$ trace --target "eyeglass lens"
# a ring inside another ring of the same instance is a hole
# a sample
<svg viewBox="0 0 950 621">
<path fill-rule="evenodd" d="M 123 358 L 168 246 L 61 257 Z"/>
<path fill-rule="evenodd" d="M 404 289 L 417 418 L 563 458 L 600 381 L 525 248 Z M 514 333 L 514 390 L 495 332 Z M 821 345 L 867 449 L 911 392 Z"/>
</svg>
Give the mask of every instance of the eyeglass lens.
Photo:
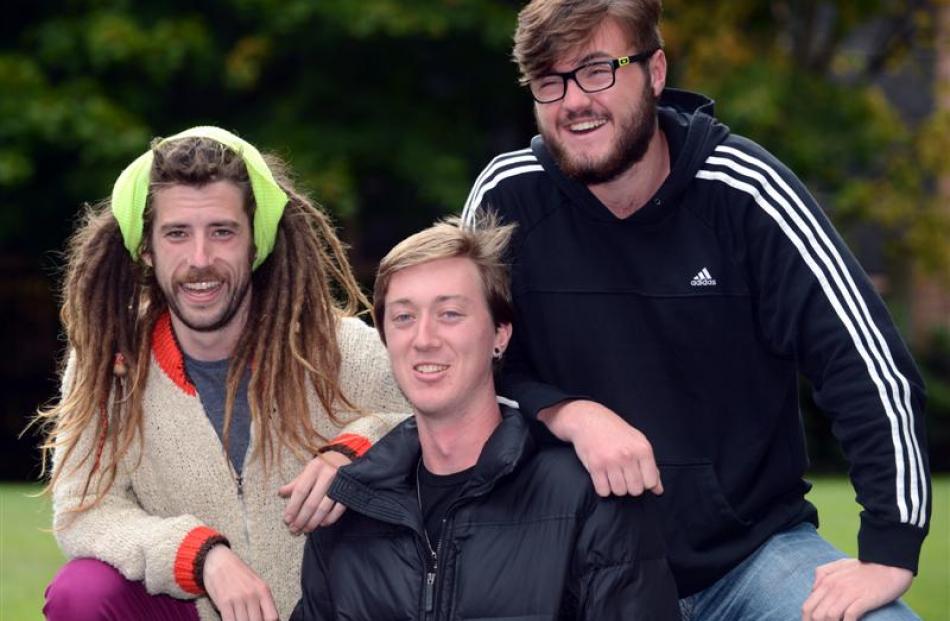
<svg viewBox="0 0 950 621">
<path fill-rule="evenodd" d="M 563 75 L 547 75 L 531 82 L 531 90 L 536 99 L 543 102 L 558 100 L 565 95 L 567 79 L 573 78 L 581 89 L 590 93 L 607 89 L 614 84 L 614 71 L 613 63 L 609 61 L 590 63 L 578 68 L 569 74 Z"/>
</svg>

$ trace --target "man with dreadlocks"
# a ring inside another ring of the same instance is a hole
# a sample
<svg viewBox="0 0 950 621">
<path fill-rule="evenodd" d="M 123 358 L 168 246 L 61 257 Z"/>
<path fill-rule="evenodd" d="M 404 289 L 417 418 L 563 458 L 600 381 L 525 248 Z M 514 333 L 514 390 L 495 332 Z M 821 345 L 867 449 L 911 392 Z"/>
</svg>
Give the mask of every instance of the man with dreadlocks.
<svg viewBox="0 0 950 621">
<path fill-rule="evenodd" d="M 38 416 L 48 434 L 43 451 L 53 453 L 51 479 L 56 537 L 70 560 L 49 586 L 44 611 L 48 619 L 287 619 L 298 597 L 303 540 L 294 536 L 335 519 L 344 510 L 324 496 L 338 465 L 362 453 L 409 410 L 391 377 L 385 352 L 375 332 L 353 316 L 365 301 L 327 217 L 291 184 L 280 163 L 226 130 L 199 126 L 155 143 L 118 177 L 110 201 L 91 209 L 70 242 L 61 314 L 69 346 L 59 402 Z"/>
</svg>

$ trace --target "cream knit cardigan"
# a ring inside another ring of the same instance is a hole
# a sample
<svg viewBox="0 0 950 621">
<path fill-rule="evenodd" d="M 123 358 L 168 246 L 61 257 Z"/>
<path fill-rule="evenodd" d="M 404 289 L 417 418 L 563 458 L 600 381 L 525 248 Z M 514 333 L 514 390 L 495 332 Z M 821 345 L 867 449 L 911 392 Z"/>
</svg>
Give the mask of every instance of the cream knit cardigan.
<svg viewBox="0 0 950 621">
<path fill-rule="evenodd" d="M 116 479 L 108 495 L 95 508 L 67 516 L 67 510 L 79 504 L 89 465 L 59 480 L 53 492 L 54 526 L 57 541 L 68 558 L 92 557 L 113 565 L 129 580 L 143 581 L 150 594 L 166 593 L 179 598 L 195 598 L 174 577 L 174 563 L 187 534 L 199 526 L 209 527 L 229 538 L 232 550 L 270 586 L 281 619 L 288 619 L 300 595 L 300 568 L 305 537 L 291 535 L 281 517 L 287 501 L 278 497 L 277 488 L 293 479 L 306 464 L 283 449 L 280 470 L 274 462 L 266 476 L 259 459 L 244 462 L 242 495 L 220 440 L 185 376 L 176 381 L 168 371 L 170 360 L 161 360 L 154 346 L 144 399 L 143 443 L 136 443 L 123 460 Z M 361 417 L 341 412 L 337 414 L 348 423 L 343 430 L 335 426 L 320 407 L 314 407 L 313 422 L 320 434 L 329 439 L 346 432 L 374 442 L 411 412 L 391 375 L 387 354 L 375 331 L 356 318 L 341 319 L 337 334 L 342 360 L 340 387 L 353 403 L 374 415 Z M 196 599 L 201 620 L 220 619 L 206 595 Z M 74 454 L 83 455 L 94 450 L 95 442 L 92 432 L 84 434 Z M 69 386 L 70 369 L 68 364 L 63 387 Z"/>
</svg>

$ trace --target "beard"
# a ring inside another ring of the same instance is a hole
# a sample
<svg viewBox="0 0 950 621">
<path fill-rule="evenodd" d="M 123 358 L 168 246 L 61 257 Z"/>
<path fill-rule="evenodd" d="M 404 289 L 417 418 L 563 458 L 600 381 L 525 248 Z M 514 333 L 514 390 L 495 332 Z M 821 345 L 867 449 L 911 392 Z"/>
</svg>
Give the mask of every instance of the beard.
<svg viewBox="0 0 950 621">
<path fill-rule="evenodd" d="M 174 294 L 174 290 L 180 283 L 197 282 L 215 280 L 225 283 L 230 282 L 213 267 L 189 269 L 185 277 L 172 284 L 171 292 L 162 284 L 159 284 L 166 302 L 171 312 L 188 328 L 197 332 L 212 332 L 222 329 L 232 321 L 241 307 L 250 290 L 251 281 L 249 271 L 239 276 L 239 281 L 231 284 L 230 294 L 223 308 L 215 315 L 205 319 L 189 317 L 179 304 Z"/>
<path fill-rule="evenodd" d="M 629 110 L 629 116 L 618 121 L 618 135 L 607 154 L 598 160 L 585 156 L 572 156 L 564 145 L 553 133 L 548 131 L 538 122 L 538 126 L 545 143 L 558 166 L 566 176 L 586 185 L 595 185 L 612 181 L 642 160 L 656 131 L 657 98 L 648 79 L 645 83 L 639 107 L 634 110 Z M 595 117 L 591 109 L 569 113 L 567 120 L 571 122 Z"/>
</svg>

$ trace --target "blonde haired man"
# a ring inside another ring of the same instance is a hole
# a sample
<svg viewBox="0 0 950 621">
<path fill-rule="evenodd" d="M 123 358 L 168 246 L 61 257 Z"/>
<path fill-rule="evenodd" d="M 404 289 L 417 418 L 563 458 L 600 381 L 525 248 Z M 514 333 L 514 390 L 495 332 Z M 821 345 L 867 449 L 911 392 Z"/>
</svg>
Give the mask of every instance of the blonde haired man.
<svg viewBox="0 0 950 621">
<path fill-rule="evenodd" d="M 515 410 L 497 403 L 492 368 L 507 346 L 512 329 L 506 268 L 501 257 L 511 229 L 486 226 L 476 231 L 460 229 L 455 223 L 440 223 L 401 242 L 381 262 L 374 289 L 376 322 L 389 354 L 396 379 L 416 414 L 377 444 L 359 461 L 339 471 L 329 495 L 349 508 L 338 523 L 309 535 L 302 575 L 303 597 L 295 612 L 294 621 L 341 619 L 541 618 L 615 620 L 679 618 L 674 585 L 663 554 L 652 498 L 597 498 L 570 448 L 540 447 L 532 426 Z"/>
</svg>

